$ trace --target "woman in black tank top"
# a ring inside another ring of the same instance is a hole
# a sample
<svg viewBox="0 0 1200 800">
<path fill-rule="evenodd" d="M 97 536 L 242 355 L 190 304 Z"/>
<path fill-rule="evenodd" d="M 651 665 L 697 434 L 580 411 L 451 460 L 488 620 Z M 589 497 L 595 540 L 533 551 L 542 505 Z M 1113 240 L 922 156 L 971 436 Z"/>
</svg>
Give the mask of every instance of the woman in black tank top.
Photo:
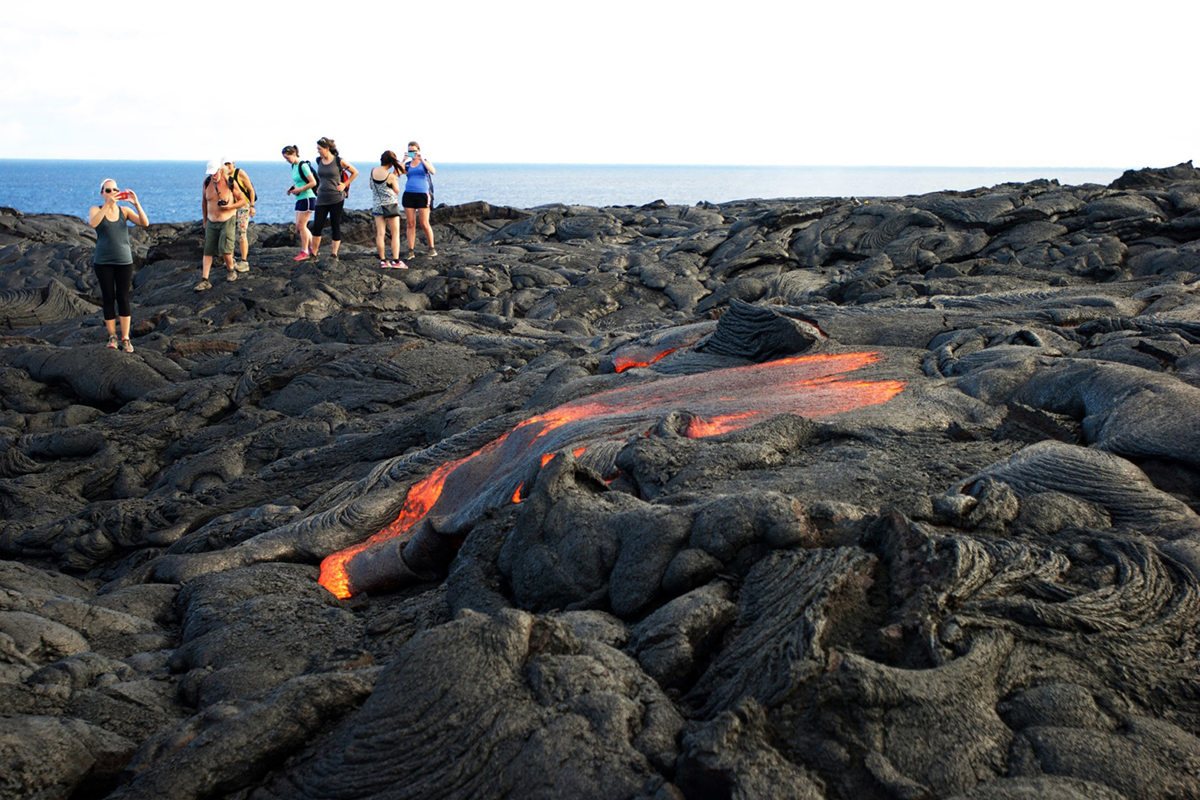
<svg viewBox="0 0 1200 800">
<path fill-rule="evenodd" d="M 133 272 L 133 260 L 127 225 L 128 221 L 145 228 L 150 223 L 133 190 L 120 190 L 115 180 L 105 179 L 101 185 L 102 205 L 90 207 L 88 221 L 98 234 L 93 263 L 102 294 L 105 325 L 109 335 L 108 347 L 132 353 L 133 347 L 130 340 L 131 314 L 129 298 Z M 133 208 L 117 205 L 122 199 L 133 203 Z M 120 339 L 118 343 L 116 323 L 120 319 Z"/>
</svg>

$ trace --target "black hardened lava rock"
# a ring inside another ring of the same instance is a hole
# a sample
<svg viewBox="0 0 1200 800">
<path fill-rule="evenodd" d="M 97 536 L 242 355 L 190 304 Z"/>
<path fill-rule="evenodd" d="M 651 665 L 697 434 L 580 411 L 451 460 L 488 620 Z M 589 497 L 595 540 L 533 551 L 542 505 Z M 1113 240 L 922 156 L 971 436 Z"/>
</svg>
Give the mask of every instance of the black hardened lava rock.
<svg viewBox="0 0 1200 800">
<path fill-rule="evenodd" d="M 439 256 L 419 250 L 407 270 L 378 269 L 369 214 L 348 214 L 340 260 L 295 263 L 291 226 L 252 225 L 251 271 L 197 293 L 199 225 L 156 225 L 134 234 L 134 353 L 106 349 L 87 226 L 70 216 L 0 213 L 0 798 L 606 798 L 730 798 L 1200 798 L 1200 440 L 1200 174 L 1188 165 L 1127 173 L 1108 188 L 1043 181 L 901 198 L 760 200 L 686 206 L 504 208 L 480 202 L 434 210 Z"/>
</svg>

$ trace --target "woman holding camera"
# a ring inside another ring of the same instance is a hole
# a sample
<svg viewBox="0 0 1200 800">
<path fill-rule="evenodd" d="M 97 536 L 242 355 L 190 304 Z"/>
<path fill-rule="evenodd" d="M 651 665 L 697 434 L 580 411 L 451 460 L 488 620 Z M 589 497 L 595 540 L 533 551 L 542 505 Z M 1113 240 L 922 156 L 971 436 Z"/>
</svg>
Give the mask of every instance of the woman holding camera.
<svg viewBox="0 0 1200 800">
<path fill-rule="evenodd" d="M 89 209 L 88 223 L 96 230 L 97 238 L 93 264 L 101 289 L 105 325 L 109 335 L 108 347 L 130 353 L 134 350 L 129 337 L 131 324 L 130 290 L 133 274 L 133 260 L 127 225 L 131 223 L 148 228 L 149 220 L 133 190 L 120 190 L 115 179 L 105 179 L 100 186 L 102 204 Z M 118 205 L 119 200 L 133 203 L 133 208 Z M 120 339 L 118 342 L 116 322 L 120 321 Z"/>
<path fill-rule="evenodd" d="M 407 175 L 407 179 L 402 200 L 406 215 L 407 227 L 408 258 L 416 257 L 414 251 L 418 216 L 432 257 L 437 255 L 434 243 L 433 233 L 429 220 L 431 201 L 431 183 L 429 179 L 436 172 L 432 163 L 422 158 L 419 144 L 414 141 L 408 143 L 407 159 L 404 165 Z"/>
</svg>

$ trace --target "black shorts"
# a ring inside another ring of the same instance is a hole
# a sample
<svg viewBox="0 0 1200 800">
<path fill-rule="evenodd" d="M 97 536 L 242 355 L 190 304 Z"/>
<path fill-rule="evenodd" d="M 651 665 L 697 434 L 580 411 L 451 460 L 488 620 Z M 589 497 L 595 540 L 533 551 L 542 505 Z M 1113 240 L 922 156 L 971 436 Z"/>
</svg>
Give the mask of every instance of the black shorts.
<svg viewBox="0 0 1200 800">
<path fill-rule="evenodd" d="M 405 191 L 402 197 L 402 204 L 404 208 L 421 209 L 429 207 L 429 197 L 427 193 L 418 193 Z"/>
</svg>

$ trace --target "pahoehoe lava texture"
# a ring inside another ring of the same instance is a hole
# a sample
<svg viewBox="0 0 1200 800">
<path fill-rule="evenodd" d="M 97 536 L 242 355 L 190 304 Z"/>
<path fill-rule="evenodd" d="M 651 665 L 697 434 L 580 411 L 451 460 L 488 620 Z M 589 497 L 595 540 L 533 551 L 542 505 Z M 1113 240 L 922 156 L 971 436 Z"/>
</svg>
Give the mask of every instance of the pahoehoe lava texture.
<svg viewBox="0 0 1200 800">
<path fill-rule="evenodd" d="M 1200 172 L 1188 165 L 1128 173 L 1109 187 L 1036 182 L 901 198 L 764 200 L 686 206 L 497 208 L 482 202 L 434 210 L 440 256 L 417 255 L 408 271 L 378 270 L 369 215 L 349 213 L 341 262 L 293 263 L 294 233 L 284 226 L 252 226 L 251 272 L 194 293 L 200 226 L 176 223 L 135 230 L 134 354 L 107 350 L 90 265 L 92 232 L 76 218 L 0 212 L 0 798 L 700 798 L 1200 798 L 1200 440 Z M 340 598 L 326 588 L 333 564 L 346 565 Z"/>
</svg>

